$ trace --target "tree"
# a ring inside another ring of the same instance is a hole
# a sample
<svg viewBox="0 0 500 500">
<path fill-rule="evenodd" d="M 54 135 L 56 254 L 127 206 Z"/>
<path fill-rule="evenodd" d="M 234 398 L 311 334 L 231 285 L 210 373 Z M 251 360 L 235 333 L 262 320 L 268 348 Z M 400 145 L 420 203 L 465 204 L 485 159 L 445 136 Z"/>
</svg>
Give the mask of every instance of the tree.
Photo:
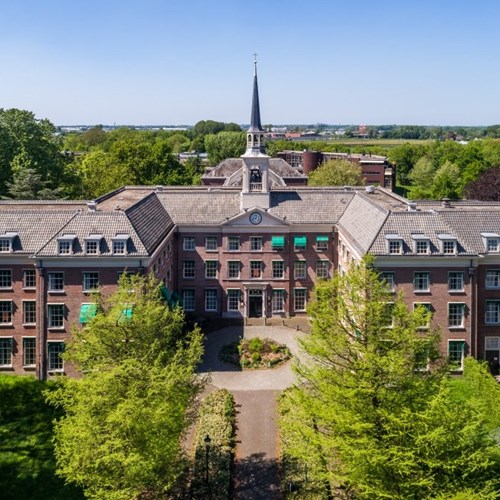
<svg viewBox="0 0 500 500">
<path fill-rule="evenodd" d="M 159 287 L 152 277 L 124 276 L 116 293 L 108 297 L 96 297 L 96 314 L 83 328 L 75 330 L 64 357 L 66 361 L 72 362 L 82 373 L 82 379 L 61 379 L 57 390 L 47 394 L 48 401 L 64 410 L 64 416 L 55 424 L 55 450 L 58 472 L 66 481 L 82 486 L 88 498 L 130 499 L 144 494 L 148 498 L 163 498 L 179 478 L 185 465 L 180 441 L 191 420 L 190 409 L 202 386 L 202 380 L 195 376 L 195 368 L 202 355 L 202 338 L 198 329 L 185 333 L 183 311 L 177 307 L 171 309 L 162 301 Z"/>
<path fill-rule="evenodd" d="M 210 164 L 215 165 L 227 158 L 233 158 L 241 156 L 245 150 L 245 133 L 241 132 L 221 132 L 215 135 L 213 134 L 205 136 L 205 147 L 208 154 L 208 159 Z"/>
<path fill-rule="evenodd" d="M 336 275 L 332 280 L 320 282 L 316 287 L 313 301 L 308 310 L 312 320 L 312 333 L 301 342 L 308 359 L 297 367 L 300 384 L 287 395 L 289 406 L 295 408 L 295 419 L 286 421 L 305 441 L 304 448 L 315 457 L 301 457 L 300 449 L 295 449 L 298 458 L 323 463 L 330 495 L 345 498 L 408 498 L 419 499 L 450 495 L 468 489 L 475 498 L 493 498 L 491 491 L 498 487 L 498 447 L 484 423 L 484 414 L 471 404 L 454 399 L 446 373 L 438 353 L 439 333 L 432 328 L 422 329 L 430 320 L 430 314 L 423 307 L 409 312 L 401 296 L 394 296 L 367 260 L 352 267 L 346 275 Z"/>
<path fill-rule="evenodd" d="M 426 157 L 421 157 L 416 163 L 412 171 L 409 173 L 408 178 L 411 182 L 411 186 L 409 196 L 414 199 L 422 199 L 431 198 L 431 190 L 435 173 L 435 169 L 430 159 Z"/>
<path fill-rule="evenodd" d="M 365 184 L 360 165 L 344 160 L 337 160 L 333 159 L 325 162 L 321 165 L 309 175 L 308 185 L 313 186 L 359 186 Z"/>
<path fill-rule="evenodd" d="M 498 201 L 500 198 L 500 167 L 495 167 L 487 170 L 483 173 L 474 181 L 467 184 L 464 190 L 465 196 L 469 199 L 473 199 L 485 201 Z"/>
<path fill-rule="evenodd" d="M 431 190 L 431 196 L 435 199 L 440 199 L 446 197 L 452 199 L 459 199 L 461 194 L 460 183 L 461 185 L 460 171 L 457 165 L 447 160 L 436 170 Z"/>
<path fill-rule="evenodd" d="M 419 158 L 421 158 L 425 153 L 425 146 L 417 145 L 406 143 L 393 149 L 389 152 L 390 160 L 396 164 L 396 174 L 397 180 L 400 185 L 406 185 L 409 179 L 409 175 Z"/>
</svg>

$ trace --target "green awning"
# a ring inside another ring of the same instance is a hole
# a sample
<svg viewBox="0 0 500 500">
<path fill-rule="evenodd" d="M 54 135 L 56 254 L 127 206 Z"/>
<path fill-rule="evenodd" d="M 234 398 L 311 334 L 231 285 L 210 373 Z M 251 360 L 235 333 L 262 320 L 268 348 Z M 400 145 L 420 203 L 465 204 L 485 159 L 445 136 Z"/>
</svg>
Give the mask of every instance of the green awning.
<svg viewBox="0 0 500 500">
<path fill-rule="evenodd" d="M 275 248 L 284 248 L 285 242 L 285 237 L 283 236 L 272 236 L 272 247 Z"/>
<path fill-rule="evenodd" d="M 171 299 L 172 294 L 171 293 L 166 287 L 165 285 L 161 285 L 160 290 L 163 297 L 168 303 Z"/>
<path fill-rule="evenodd" d="M 316 241 L 319 242 L 328 242 L 329 240 L 329 236 L 325 235 L 320 235 L 316 236 Z"/>
<path fill-rule="evenodd" d="M 92 318 L 96 316 L 97 312 L 97 304 L 92 303 L 90 304 L 82 304 L 81 306 L 79 318 L 80 323 L 85 324 L 89 322 Z"/>
<path fill-rule="evenodd" d="M 307 243 L 307 239 L 306 236 L 295 236 L 294 239 L 294 246 L 297 247 L 305 247 Z"/>
<path fill-rule="evenodd" d="M 182 303 L 182 297 L 177 292 L 173 292 L 171 295 L 171 298 L 168 305 L 173 306 L 181 305 Z"/>
<path fill-rule="evenodd" d="M 132 317 L 133 312 L 133 308 L 130 304 L 130 306 L 127 306 L 122 309 L 121 318 L 131 319 Z"/>
</svg>

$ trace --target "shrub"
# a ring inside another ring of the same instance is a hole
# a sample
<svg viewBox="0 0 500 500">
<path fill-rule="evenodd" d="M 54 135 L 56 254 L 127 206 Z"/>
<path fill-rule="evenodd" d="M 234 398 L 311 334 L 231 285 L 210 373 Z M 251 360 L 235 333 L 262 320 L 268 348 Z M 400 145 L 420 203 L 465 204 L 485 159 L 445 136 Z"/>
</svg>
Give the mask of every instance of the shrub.
<svg viewBox="0 0 500 500">
<path fill-rule="evenodd" d="M 254 353 L 257 353 L 261 351 L 263 347 L 263 341 L 259 338 L 258 337 L 254 337 L 248 341 L 248 350 Z"/>
</svg>

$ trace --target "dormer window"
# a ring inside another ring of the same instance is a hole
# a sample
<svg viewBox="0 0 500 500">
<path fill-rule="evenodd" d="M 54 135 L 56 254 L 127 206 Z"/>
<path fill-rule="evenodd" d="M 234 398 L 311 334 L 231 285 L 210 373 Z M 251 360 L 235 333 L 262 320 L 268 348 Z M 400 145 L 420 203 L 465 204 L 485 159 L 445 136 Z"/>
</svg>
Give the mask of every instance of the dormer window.
<svg viewBox="0 0 500 500">
<path fill-rule="evenodd" d="M 71 255 L 73 252 L 73 243 L 76 238 L 76 235 L 70 234 L 66 235 L 64 235 L 58 238 L 57 237 L 58 253 L 60 255 Z"/>
<path fill-rule="evenodd" d="M 102 235 L 98 234 L 92 234 L 85 238 L 85 254 L 88 255 L 99 255 L 100 253 L 100 244 L 102 237 Z"/>
<path fill-rule="evenodd" d="M 412 238 L 414 241 L 414 250 L 416 254 L 421 255 L 426 255 L 430 254 L 430 241 L 428 237 L 422 234 L 412 234 Z"/>
<path fill-rule="evenodd" d="M 500 249 L 500 235 L 496 233 L 481 233 L 482 238 L 484 243 L 485 249 L 487 253 L 499 253 Z"/>
<path fill-rule="evenodd" d="M 457 255 L 457 240 L 454 236 L 447 234 L 438 234 L 438 237 L 441 241 L 441 250 L 444 255 Z"/>
<path fill-rule="evenodd" d="M 14 239 L 18 236 L 17 233 L 14 233 L 8 232 L 3 235 L 0 236 L 0 253 L 9 253 L 13 251 L 13 243 Z"/>
<path fill-rule="evenodd" d="M 387 243 L 387 250 L 389 254 L 394 255 L 401 255 L 403 252 L 403 241 L 402 237 L 397 234 L 386 234 L 385 239 L 386 237 Z"/>
<path fill-rule="evenodd" d="M 127 243 L 130 235 L 126 235 L 122 234 L 121 235 L 117 235 L 113 238 L 112 239 L 112 246 L 113 254 L 116 255 L 126 255 L 127 253 Z"/>
</svg>

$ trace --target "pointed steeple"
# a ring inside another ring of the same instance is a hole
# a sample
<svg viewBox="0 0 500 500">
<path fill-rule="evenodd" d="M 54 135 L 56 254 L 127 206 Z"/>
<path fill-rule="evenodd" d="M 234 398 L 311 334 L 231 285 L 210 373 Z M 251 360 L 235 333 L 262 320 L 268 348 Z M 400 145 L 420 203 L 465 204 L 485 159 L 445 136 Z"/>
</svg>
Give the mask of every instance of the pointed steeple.
<svg viewBox="0 0 500 500">
<path fill-rule="evenodd" d="M 261 124 L 259 97 L 258 90 L 257 67 L 257 62 L 256 58 L 257 54 L 254 54 L 254 71 L 253 88 L 252 103 L 250 127 L 247 132 L 247 144 L 246 153 L 260 153 L 265 154 L 264 135 L 264 131 Z"/>
<path fill-rule="evenodd" d="M 251 118 L 249 132 L 259 132 L 263 131 L 261 123 L 260 112 L 259 98 L 258 89 L 257 66 L 256 54 L 254 54 L 254 71 L 253 90 L 252 103 L 251 114 Z"/>
</svg>

